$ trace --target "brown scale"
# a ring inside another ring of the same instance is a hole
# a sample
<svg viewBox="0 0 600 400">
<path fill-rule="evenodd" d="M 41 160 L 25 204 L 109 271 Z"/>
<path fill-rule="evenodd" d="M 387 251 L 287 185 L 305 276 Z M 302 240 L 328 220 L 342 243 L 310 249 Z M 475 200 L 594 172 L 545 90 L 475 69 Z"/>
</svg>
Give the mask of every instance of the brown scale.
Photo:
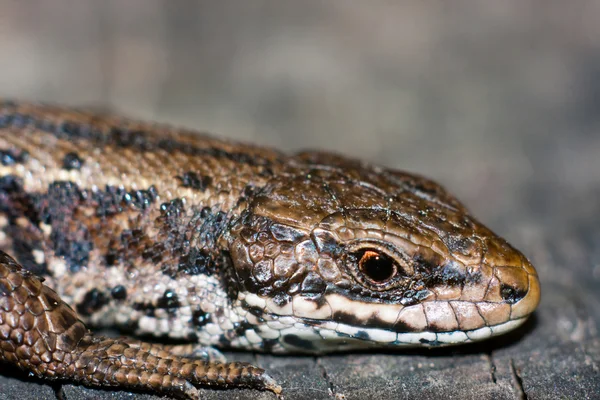
<svg viewBox="0 0 600 400">
<path fill-rule="evenodd" d="M 416 175 L 395 171 L 328 153 L 306 152 L 289 156 L 275 150 L 220 140 L 193 132 L 106 115 L 98 115 L 70 109 L 0 100 L 0 353 L 3 360 L 44 378 L 71 380 L 87 385 L 140 389 L 198 398 L 196 386 L 245 387 L 282 391 L 261 369 L 244 363 L 225 363 L 209 350 L 199 359 L 184 358 L 198 350 L 193 346 L 176 347 L 95 336 L 83 324 L 116 323 L 115 313 L 126 311 L 138 319 L 142 311 L 160 320 L 185 322 L 183 331 L 168 330 L 171 336 L 186 339 L 189 332 L 202 332 L 212 315 L 191 301 L 201 288 L 183 286 L 189 298 L 174 298 L 175 288 L 163 283 L 183 285 L 197 274 L 217 281 L 224 298 L 215 298 L 215 318 L 222 319 L 241 306 L 249 316 L 244 323 L 210 338 L 211 344 L 247 348 L 245 329 L 259 331 L 266 319 L 287 316 L 299 323 L 335 322 L 396 332 L 446 332 L 484 328 L 527 317 L 536 308 L 540 297 L 538 275 L 524 256 L 468 214 L 464 206 L 436 183 Z M 401 319 L 402 313 L 380 318 L 379 312 L 392 305 L 414 319 Z M 347 300 L 347 308 L 328 311 L 328 297 Z M 249 294 L 266 303 L 263 310 L 238 299 Z M 292 297 L 302 297 L 304 308 L 289 313 Z M 196 321 L 177 311 L 186 306 Z M 137 326 L 137 333 L 156 333 L 143 326 Z M 160 293 L 144 292 L 148 287 L 161 287 Z M 124 280 L 114 281 L 117 269 Z M 44 285 L 32 272 L 46 278 Z M 265 344 L 252 349 L 270 350 Z M 61 297 L 79 311 L 78 315 Z"/>
</svg>

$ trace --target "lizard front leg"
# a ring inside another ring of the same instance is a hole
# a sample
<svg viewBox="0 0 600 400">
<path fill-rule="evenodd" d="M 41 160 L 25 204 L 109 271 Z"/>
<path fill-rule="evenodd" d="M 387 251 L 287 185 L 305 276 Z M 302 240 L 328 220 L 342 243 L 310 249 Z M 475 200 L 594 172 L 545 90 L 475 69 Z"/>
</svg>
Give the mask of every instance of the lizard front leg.
<svg viewBox="0 0 600 400">
<path fill-rule="evenodd" d="M 75 312 L 51 289 L 43 284 L 39 278 L 24 269 L 5 253 L 0 251 L 0 359 L 42 378 L 68 380 L 89 386 L 144 390 L 196 399 L 200 398 L 196 386 L 208 386 L 224 388 L 243 387 L 271 390 L 280 394 L 281 388 L 263 370 L 250 364 L 237 362 L 204 361 L 181 357 L 169 352 L 168 347 L 124 338 L 111 338 L 95 335 L 86 328 Z"/>
</svg>

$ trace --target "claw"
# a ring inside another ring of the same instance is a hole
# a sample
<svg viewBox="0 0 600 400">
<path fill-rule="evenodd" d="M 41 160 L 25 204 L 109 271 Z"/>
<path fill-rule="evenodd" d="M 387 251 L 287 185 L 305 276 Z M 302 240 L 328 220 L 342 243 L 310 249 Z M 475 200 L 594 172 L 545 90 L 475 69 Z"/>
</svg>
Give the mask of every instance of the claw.
<svg viewBox="0 0 600 400">
<path fill-rule="evenodd" d="M 282 391 L 282 387 L 276 383 L 276 381 L 268 375 L 264 374 L 262 377 L 263 379 L 264 387 L 265 389 L 273 392 L 274 393 L 279 395 Z"/>
</svg>

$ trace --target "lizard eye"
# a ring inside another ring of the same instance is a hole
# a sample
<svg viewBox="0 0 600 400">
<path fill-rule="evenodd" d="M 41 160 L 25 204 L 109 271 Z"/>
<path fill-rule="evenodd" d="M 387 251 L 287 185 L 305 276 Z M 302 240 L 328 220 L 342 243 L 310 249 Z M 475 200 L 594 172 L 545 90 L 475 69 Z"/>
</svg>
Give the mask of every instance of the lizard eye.
<svg viewBox="0 0 600 400">
<path fill-rule="evenodd" d="M 392 278 L 397 272 L 397 268 L 394 261 L 389 257 L 375 250 L 364 250 L 357 253 L 359 271 L 369 279 L 375 283 L 382 283 Z"/>
<path fill-rule="evenodd" d="M 412 275 L 412 269 L 399 253 L 394 257 L 382 246 L 378 246 L 373 246 L 350 249 L 346 261 L 349 268 L 352 274 L 360 284 L 370 289 L 378 291 L 386 291 L 394 288 L 406 281 L 406 278 Z M 396 255 L 396 252 L 391 253 Z"/>
</svg>

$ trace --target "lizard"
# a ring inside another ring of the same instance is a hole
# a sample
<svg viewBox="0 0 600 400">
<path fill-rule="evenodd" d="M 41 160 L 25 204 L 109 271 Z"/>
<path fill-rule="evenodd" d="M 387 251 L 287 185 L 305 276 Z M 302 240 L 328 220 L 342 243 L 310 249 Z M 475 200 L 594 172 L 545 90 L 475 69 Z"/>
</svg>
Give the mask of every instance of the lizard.
<svg viewBox="0 0 600 400">
<path fill-rule="evenodd" d="M 195 399 L 199 397 L 198 387 L 245 387 L 281 393 L 282 389 L 264 370 L 251 364 L 226 361 L 217 348 L 284 353 L 322 353 L 359 349 L 454 345 L 482 340 L 511 330 L 522 324 L 541 301 L 538 273 L 525 256 L 469 214 L 464 205 L 440 185 L 423 177 L 328 152 L 308 151 L 290 154 L 269 148 L 234 142 L 189 130 L 134 120 L 117 115 L 44 104 L 0 100 L 0 360 L 44 379 L 70 381 L 89 386 L 139 390 Z M 127 333 L 129 337 L 109 338 L 88 329 L 109 326 Z M 143 335 L 157 337 L 157 343 L 131 338 Z M 163 344 L 167 340 L 180 340 L 181 344 Z"/>
</svg>

